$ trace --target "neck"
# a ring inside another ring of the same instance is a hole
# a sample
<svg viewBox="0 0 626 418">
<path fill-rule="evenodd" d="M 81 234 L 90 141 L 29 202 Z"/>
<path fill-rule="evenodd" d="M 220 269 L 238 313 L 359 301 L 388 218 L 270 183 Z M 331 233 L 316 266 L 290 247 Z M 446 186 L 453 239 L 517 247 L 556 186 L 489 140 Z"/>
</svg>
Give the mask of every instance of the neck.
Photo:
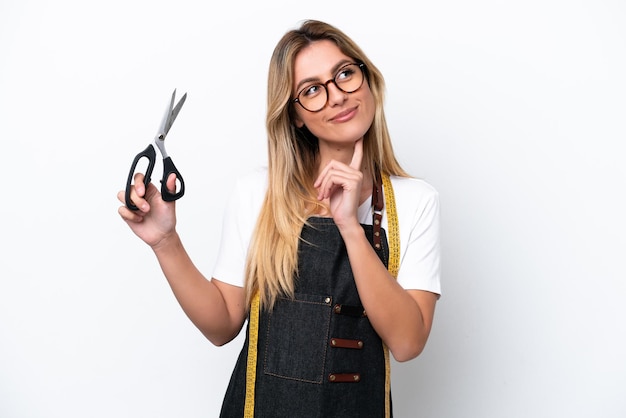
<svg viewBox="0 0 626 418">
<path fill-rule="evenodd" d="M 343 163 L 349 165 L 352 160 L 354 149 L 354 144 L 334 144 L 324 143 L 320 141 L 319 146 L 319 160 L 317 169 L 318 173 L 332 160 L 338 161 Z"/>
<path fill-rule="evenodd" d="M 319 149 L 317 169 L 318 173 L 322 171 L 331 160 L 336 160 L 349 166 L 352 161 L 352 157 L 354 153 L 354 144 L 341 144 L 324 142 L 320 141 L 319 144 Z M 361 169 L 363 168 L 363 164 L 361 164 Z"/>
</svg>

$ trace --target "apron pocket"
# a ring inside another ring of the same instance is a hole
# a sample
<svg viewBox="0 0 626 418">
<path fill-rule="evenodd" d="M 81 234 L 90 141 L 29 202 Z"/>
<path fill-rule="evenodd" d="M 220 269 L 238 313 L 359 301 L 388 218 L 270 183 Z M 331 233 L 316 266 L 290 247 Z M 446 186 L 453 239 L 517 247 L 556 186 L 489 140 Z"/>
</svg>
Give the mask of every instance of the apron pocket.
<svg viewBox="0 0 626 418">
<path fill-rule="evenodd" d="M 332 300 L 330 296 L 309 295 L 296 293 L 294 299 L 282 298 L 278 300 L 269 316 L 264 361 L 264 370 L 265 374 L 283 378 L 321 384 L 324 378 L 324 369 L 332 308 Z"/>
</svg>

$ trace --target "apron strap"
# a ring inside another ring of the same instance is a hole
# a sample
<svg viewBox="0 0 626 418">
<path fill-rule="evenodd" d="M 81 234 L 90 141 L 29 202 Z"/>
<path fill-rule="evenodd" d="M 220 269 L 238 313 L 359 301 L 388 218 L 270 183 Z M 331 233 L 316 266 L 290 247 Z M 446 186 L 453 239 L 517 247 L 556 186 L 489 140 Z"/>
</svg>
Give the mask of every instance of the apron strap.
<svg viewBox="0 0 626 418">
<path fill-rule="evenodd" d="M 373 214 L 373 245 L 376 250 L 381 250 L 381 237 L 380 233 L 382 220 L 382 211 L 384 207 L 384 197 L 382 188 L 383 188 L 380 171 L 376 169 L 376 177 L 373 186 L 372 198 Z"/>
<path fill-rule="evenodd" d="M 386 173 L 382 174 L 377 170 L 372 196 L 373 212 L 373 241 L 375 249 L 380 249 L 381 245 L 380 233 L 382 220 L 382 211 L 384 207 L 384 199 L 383 188 L 387 195 L 387 208 L 389 252 L 388 270 L 393 277 L 397 278 L 400 257 L 399 232 L 395 198 L 389 175 Z M 244 409 L 244 418 L 254 418 L 254 406 L 256 375 L 260 298 L 258 290 L 251 300 L 249 327 L 249 341 L 247 361 L 246 384 L 246 389 Z M 391 400 L 390 396 L 391 382 L 390 372 L 391 372 L 389 352 L 388 347 L 383 343 L 383 347 L 385 363 L 385 417 L 389 418 L 391 414 Z"/>
</svg>

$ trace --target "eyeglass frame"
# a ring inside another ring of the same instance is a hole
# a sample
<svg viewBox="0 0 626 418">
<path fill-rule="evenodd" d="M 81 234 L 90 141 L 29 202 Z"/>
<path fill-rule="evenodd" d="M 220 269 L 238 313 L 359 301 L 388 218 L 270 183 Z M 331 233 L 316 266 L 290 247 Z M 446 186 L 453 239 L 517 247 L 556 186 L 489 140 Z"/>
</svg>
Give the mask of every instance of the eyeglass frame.
<svg viewBox="0 0 626 418">
<path fill-rule="evenodd" d="M 349 94 L 353 93 L 357 91 L 362 87 L 363 83 L 367 77 L 366 67 L 364 63 L 360 62 L 352 62 L 345 65 L 338 69 L 334 77 L 330 79 L 323 83 L 317 83 L 312 85 L 319 85 L 323 87 L 325 91 L 326 95 L 326 100 L 324 104 L 320 109 L 316 110 L 311 110 L 306 108 L 301 102 L 299 98 L 300 94 L 312 86 L 307 86 L 300 90 L 296 96 L 292 101 L 294 103 L 298 103 L 303 109 L 312 113 L 316 113 L 321 111 L 325 108 L 328 103 L 329 97 L 328 84 L 333 83 L 337 88 L 339 90 L 344 93 Z M 345 91 L 339 86 L 335 80 L 342 70 L 351 65 L 356 65 L 361 72 L 363 78 L 360 85 L 355 89 L 351 91 Z"/>
</svg>

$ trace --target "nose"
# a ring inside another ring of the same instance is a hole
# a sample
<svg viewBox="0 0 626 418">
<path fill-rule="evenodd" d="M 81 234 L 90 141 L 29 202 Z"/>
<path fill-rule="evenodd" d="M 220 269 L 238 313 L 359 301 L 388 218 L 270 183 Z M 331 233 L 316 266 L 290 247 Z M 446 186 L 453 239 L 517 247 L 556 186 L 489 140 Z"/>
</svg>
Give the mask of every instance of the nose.
<svg viewBox="0 0 626 418">
<path fill-rule="evenodd" d="M 326 84 L 326 88 L 328 96 L 328 102 L 330 106 L 341 104 L 347 99 L 347 93 L 338 88 L 333 79 L 330 82 Z"/>
</svg>

